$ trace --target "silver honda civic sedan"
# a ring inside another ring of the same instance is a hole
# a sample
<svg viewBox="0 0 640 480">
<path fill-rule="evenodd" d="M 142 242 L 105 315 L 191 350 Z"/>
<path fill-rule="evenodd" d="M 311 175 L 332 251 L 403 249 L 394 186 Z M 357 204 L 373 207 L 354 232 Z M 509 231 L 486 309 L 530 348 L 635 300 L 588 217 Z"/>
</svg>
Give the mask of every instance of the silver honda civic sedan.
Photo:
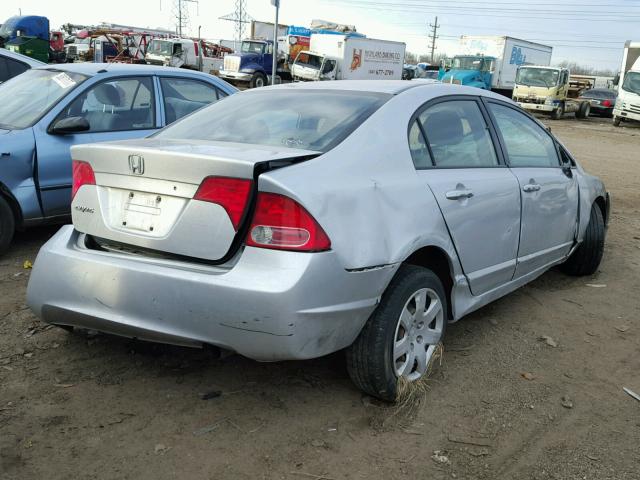
<svg viewBox="0 0 640 480">
<path fill-rule="evenodd" d="M 412 382 L 425 374 L 448 324 L 533 280 L 556 264 L 571 275 L 594 274 L 602 258 L 610 200 L 601 180 L 587 174 L 547 128 L 502 96 L 465 86 L 394 81 L 338 81 L 287 85 L 251 90 L 226 98 L 144 139 L 73 147 L 73 225 L 63 227 L 38 253 L 28 290 L 28 306 L 47 323 L 92 329 L 122 336 L 189 346 L 213 345 L 261 361 L 307 359 L 346 349 L 347 366 L 354 383 L 368 394 L 393 401 L 401 376 Z"/>
</svg>

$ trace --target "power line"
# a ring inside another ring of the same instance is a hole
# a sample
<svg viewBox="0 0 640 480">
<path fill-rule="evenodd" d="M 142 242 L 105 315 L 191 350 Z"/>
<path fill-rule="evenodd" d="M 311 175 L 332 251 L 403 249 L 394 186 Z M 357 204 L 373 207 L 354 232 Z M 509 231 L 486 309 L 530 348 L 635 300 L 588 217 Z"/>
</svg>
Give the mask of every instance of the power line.
<svg viewBox="0 0 640 480">
<path fill-rule="evenodd" d="M 440 26 L 438 23 L 438 18 L 436 15 L 435 19 L 435 23 L 433 24 L 428 24 L 431 29 L 431 34 L 427 37 L 431 39 L 431 63 L 435 62 L 434 61 L 434 55 L 436 47 L 436 39 L 440 37 L 437 36 L 437 31 Z"/>
</svg>

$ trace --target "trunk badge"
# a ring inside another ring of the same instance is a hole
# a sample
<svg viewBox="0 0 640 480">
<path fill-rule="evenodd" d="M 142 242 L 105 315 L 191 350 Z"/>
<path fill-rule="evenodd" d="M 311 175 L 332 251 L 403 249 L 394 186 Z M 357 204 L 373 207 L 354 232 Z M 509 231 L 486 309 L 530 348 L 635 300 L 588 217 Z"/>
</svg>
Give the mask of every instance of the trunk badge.
<svg viewBox="0 0 640 480">
<path fill-rule="evenodd" d="M 128 159 L 130 172 L 135 175 L 140 175 L 144 174 L 144 157 L 140 155 L 129 155 Z"/>
</svg>

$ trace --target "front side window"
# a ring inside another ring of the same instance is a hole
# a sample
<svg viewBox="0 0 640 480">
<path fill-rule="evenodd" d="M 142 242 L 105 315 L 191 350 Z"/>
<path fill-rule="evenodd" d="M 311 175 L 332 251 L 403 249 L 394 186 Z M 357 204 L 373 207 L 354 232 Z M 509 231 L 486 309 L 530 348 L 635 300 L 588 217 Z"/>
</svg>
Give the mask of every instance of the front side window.
<svg viewBox="0 0 640 480">
<path fill-rule="evenodd" d="M 0 128 L 13 129 L 22 129 L 30 127 L 47 112 L 61 99 L 67 95 L 88 78 L 87 76 L 72 72 L 52 69 L 29 69 L 18 77 L 12 78 L 0 85 L 0 96 L 2 100 L 0 104 Z"/>
<path fill-rule="evenodd" d="M 512 108 L 501 105 L 490 103 L 489 108 L 495 117 L 498 129 L 502 136 L 507 152 L 510 167 L 559 167 L 559 161 L 554 142 L 548 133 L 534 121 L 522 113 Z"/>
<path fill-rule="evenodd" d="M 275 90 L 264 92 L 259 89 L 230 96 L 221 102 L 217 102 L 166 128 L 156 135 L 160 138 L 190 140 L 203 140 L 263 145 L 326 152 L 349 135 L 366 119 L 391 97 L 390 95 L 370 92 L 356 92 L 321 90 Z"/>
<path fill-rule="evenodd" d="M 490 167 L 498 165 L 497 157 L 486 122 L 477 103 L 473 100 L 458 100 L 439 103 L 425 110 L 418 118 L 421 123 L 431 150 L 436 167 L 448 168 L 481 167 Z"/>
<path fill-rule="evenodd" d="M 93 86 L 76 98 L 61 114 L 58 119 L 73 117 L 84 117 L 89 123 L 89 132 L 105 132 L 149 129 L 155 127 L 155 105 L 153 93 L 152 77 L 133 77 L 105 81 Z"/>
<path fill-rule="evenodd" d="M 161 83 L 166 119 L 166 123 L 169 124 L 205 106 L 215 102 L 220 98 L 218 90 L 214 86 L 201 81 L 181 78 L 162 78 Z"/>
</svg>

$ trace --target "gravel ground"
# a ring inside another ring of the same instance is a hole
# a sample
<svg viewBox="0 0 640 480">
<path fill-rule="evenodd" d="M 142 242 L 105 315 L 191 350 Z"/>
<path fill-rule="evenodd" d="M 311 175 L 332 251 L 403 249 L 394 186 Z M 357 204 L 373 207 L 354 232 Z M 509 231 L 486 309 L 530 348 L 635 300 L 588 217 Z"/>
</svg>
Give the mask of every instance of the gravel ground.
<svg viewBox="0 0 640 480">
<path fill-rule="evenodd" d="M 591 119 L 581 123 L 569 117 L 550 126 L 589 171 L 603 178 L 612 195 L 613 207 L 604 260 L 598 273 L 590 278 L 569 278 L 554 269 L 526 287 L 472 314 L 448 329 L 443 361 L 430 378 L 425 399 L 410 412 L 390 409 L 362 396 L 350 383 L 341 353 L 312 361 L 261 364 L 236 356 L 217 359 L 210 352 L 134 342 L 113 337 L 72 334 L 40 323 L 23 304 L 30 270 L 22 268 L 25 260 L 33 261 L 38 249 L 57 228 L 34 229 L 19 235 L 12 250 L 0 260 L 0 479 L 167 479 L 406 479 L 640 479 L 640 402 L 623 392 L 625 386 L 640 394 L 640 127 L 613 128 L 609 120 Z M 551 337 L 556 347 L 540 340 L 541 335 Z"/>
</svg>

